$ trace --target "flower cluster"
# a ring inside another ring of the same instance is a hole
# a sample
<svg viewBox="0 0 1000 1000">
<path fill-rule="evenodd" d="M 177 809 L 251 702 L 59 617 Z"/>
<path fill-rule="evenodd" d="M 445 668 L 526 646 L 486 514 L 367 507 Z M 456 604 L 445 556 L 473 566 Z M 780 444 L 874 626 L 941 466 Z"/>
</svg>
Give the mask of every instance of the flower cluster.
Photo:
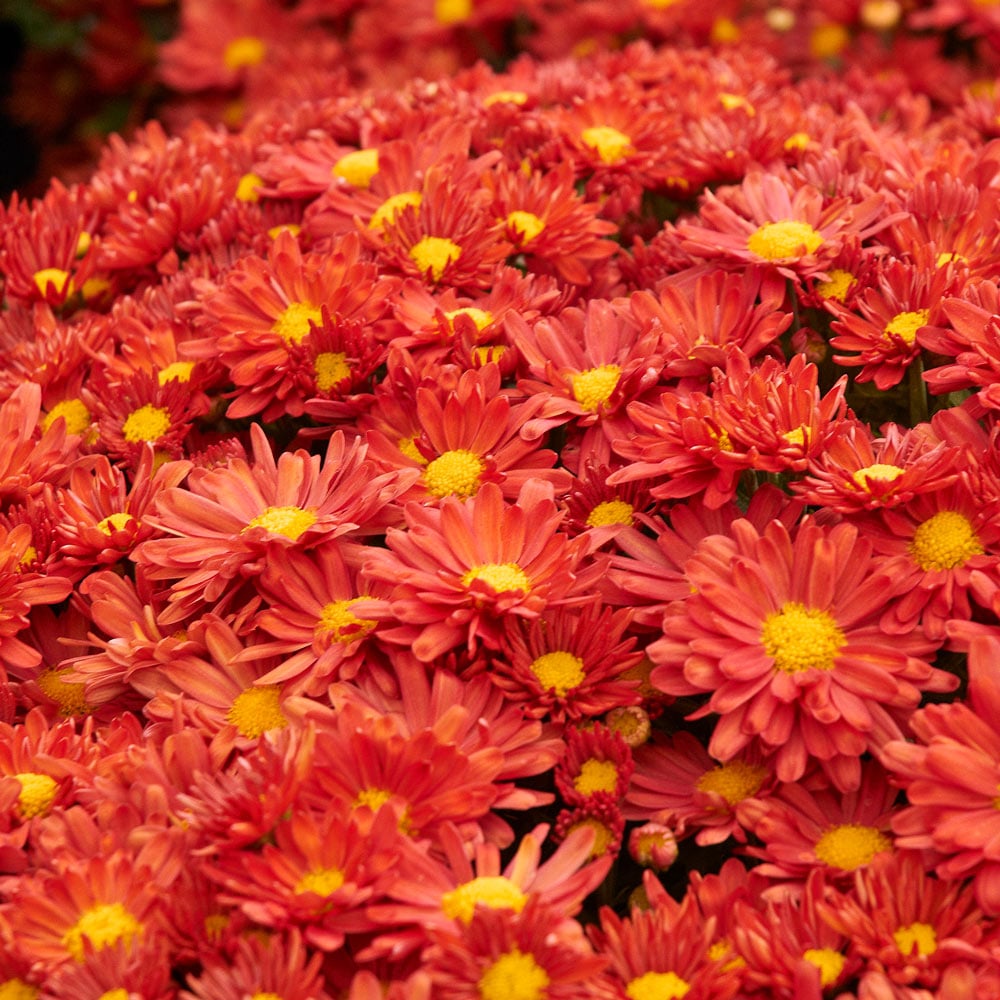
<svg viewBox="0 0 1000 1000">
<path fill-rule="evenodd" d="M 741 22 L 741 42 L 690 4 L 642 4 L 646 17 L 703 45 L 631 45 L 418 78 L 403 58 L 389 88 L 332 84 L 323 41 L 302 25 L 347 18 L 382 63 L 400 37 L 370 18 L 379 5 L 204 3 L 185 6 L 184 30 L 162 53 L 177 87 L 255 94 L 238 130 L 202 119 L 110 140 L 88 179 L 0 207 L 0 998 L 23 1000 L 548 1000 L 994 997 L 1000 990 L 1000 689 L 1000 262 L 995 227 L 1000 157 L 992 99 L 971 85 L 945 98 L 908 87 L 901 5 L 858 4 L 856 42 L 878 34 L 887 75 L 862 88 L 856 67 L 807 72 L 793 41 L 833 56 L 836 38 L 796 4 Z M 393 7 L 413 53 L 504 25 L 513 5 L 435 3 L 436 36 L 417 2 Z M 969 21 L 972 37 L 993 38 L 988 5 L 948 2 L 905 13 L 929 35 Z M 539 55 L 571 22 L 557 6 L 536 10 Z M 300 63 L 302 93 L 266 96 L 269 82 Z"/>
</svg>

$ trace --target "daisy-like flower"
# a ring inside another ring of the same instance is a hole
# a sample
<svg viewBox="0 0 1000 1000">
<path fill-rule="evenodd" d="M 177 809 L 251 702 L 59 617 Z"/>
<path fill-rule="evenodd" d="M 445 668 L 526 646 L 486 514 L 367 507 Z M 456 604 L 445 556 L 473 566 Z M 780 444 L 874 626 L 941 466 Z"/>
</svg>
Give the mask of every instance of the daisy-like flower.
<svg viewBox="0 0 1000 1000">
<path fill-rule="evenodd" d="M 876 856 L 891 852 L 895 842 L 891 827 L 896 811 L 897 789 L 888 783 L 886 770 L 875 761 L 865 761 L 858 788 L 845 792 L 813 782 L 785 784 L 768 798 L 748 800 L 743 807 L 742 816 L 746 826 L 764 846 L 744 848 L 746 853 L 763 860 L 757 871 L 773 879 L 805 880 L 813 869 L 821 869 L 827 878 L 843 885 L 848 884 L 856 871 L 870 864 Z"/>
<path fill-rule="evenodd" d="M 145 1000 L 172 1000 L 176 995 L 171 976 L 172 957 L 169 943 L 162 936 L 151 939 L 121 940 L 95 951 L 87 951 L 83 961 L 62 964 L 46 979 L 44 996 L 53 1000 L 75 1000 L 84 996 L 105 997 L 121 1000 L 131 996 L 141 996 Z M 22 1000 L 15 992 L 13 1000 Z"/>
<path fill-rule="evenodd" d="M 557 722 L 597 716 L 616 707 L 640 703 L 636 681 L 626 679 L 624 674 L 641 660 L 641 653 L 633 650 L 635 639 L 624 636 L 631 617 L 628 612 L 602 607 L 598 601 L 581 609 L 554 608 L 540 619 L 527 621 L 515 617 L 505 621 L 498 654 L 490 661 L 490 677 L 510 701 L 523 705 L 529 716 L 540 718 L 546 716 Z"/>
<path fill-rule="evenodd" d="M 813 758 L 842 790 L 858 787 L 860 754 L 902 734 L 902 718 L 918 705 L 923 691 L 949 691 L 957 687 L 957 678 L 933 667 L 925 659 L 937 646 L 919 634 L 888 637 L 877 624 L 889 599 L 891 581 L 876 572 L 869 546 L 847 522 L 826 529 L 813 521 L 802 522 L 793 538 L 781 522 L 773 522 L 761 532 L 743 520 L 733 523 L 730 536 L 710 536 L 684 567 L 694 593 L 668 609 L 663 622 L 664 636 L 646 649 L 656 666 L 650 679 L 669 695 L 707 694 L 707 702 L 692 715 L 697 719 L 714 713 L 719 716 L 708 750 L 715 759 L 728 762 L 753 744 L 769 756 L 780 781 L 798 781 Z"/>
<path fill-rule="evenodd" d="M 580 829 L 592 832 L 594 836 L 590 857 L 595 859 L 604 856 L 618 858 L 623 839 L 625 820 L 618 801 L 610 796 L 598 793 L 587 797 L 579 804 L 560 810 L 556 818 L 554 832 L 556 840 L 562 840 Z"/>
<path fill-rule="evenodd" d="M 155 516 L 149 519 L 165 537 L 149 539 L 134 549 L 133 558 L 152 580 L 173 580 L 169 620 L 176 621 L 207 603 L 226 603 L 247 579 L 259 575 L 267 564 L 267 552 L 273 547 L 307 549 L 350 533 L 376 532 L 385 524 L 386 508 L 414 477 L 402 470 L 381 475 L 366 458 L 366 447 L 356 440 L 350 444 L 340 431 L 332 435 L 324 457 L 308 455 L 305 451 L 283 452 L 276 461 L 263 430 L 256 424 L 251 427 L 252 461 L 235 458 L 217 469 L 196 469 L 189 477 L 187 487 L 171 487 L 158 493 Z"/>
<path fill-rule="evenodd" d="M 617 800 L 624 798 L 634 767 L 631 750 L 622 737 L 598 723 L 585 729 L 570 726 L 565 730 L 566 750 L 555 770 L 554 781 L 564 801 L 572 805 L 584 804 L 596 796 Z"/>
<path fill-rule="evenodd" d="M 716 194 L 708 192 L 702 195 L 698 222 L 681 221 L 677 227 L 677 235 L 687 252 L 733 270 L 748 264 L 765 264 L 791 280 L 825 272 L 837 256 L 848 237 L 867 238 L 892 220 L 885 213 L 883 196 L 874 194 L 859 202 L 847 197 L 826 199 L 819 189 L 807 184 L 794 185 L 787 179 L 775 173 L 751 169 L 739 186 Z"/>
<path fill-rule="evenodd" d="M 892 820 L 899 847 L 934 852 L 940 859 L 935 871 L 947 880 L 973 878 L 976 897 L 981 907 L 992 916 L 1000 912 L 1000 853 L 997 849 L 1000 814 L 996 805 L 1000 779 L 1000 691 L 997 687 L 994 668 L 1000 654 L 1000 640 L 992 634 L 973 634 L 968 646 L 969 691 L 967 700 L 921 708 L 911 718 L 911 727 L 919 742 L 891 741 L 884 746 L 879 757 L 905 791 L 908 802 Z"/>
<path fill-rule="evenodd" d="M 505 503 L 499 486 L 485 482 L 476 496 L 464 501 L 446 496 L 437 507 L 422 507 L 410 502 L 405 509 L 406 529 L 389 529 L 386 538 L 387 549 L 371 549 L 362 567 L 374 584 L 384 589 L 388 597 L 373 611 L 400 624 L 382 629 L 382 640 L 409 646 L 417 657 L 425 662 L 463 645 L 472 653 L 482 642 L 487 648 L 498 649 L 503 618 L 510 614 L 535 619 L 549 606 L 582 602 L 601 567 L 596 561 L 584 567 L 585 539 L 571 539 L 561 532 L 562 516 L 552 498 L 551 487 L 528 480 L 514 504 Z M 368 617 L 366 602 L 357 608 L 361 617 Z"/>
<path fill-rule="evenodd" d="M 774 776 L 770 767 L 762 761 L 761 755 L 752 751 L 723 763 L 712 759 L 694 735 L 680 730 L 667 740 L 648 743 L 634 750 L 635 770 L 624 798 L 624 814 L 628 820 L 648 820 L 666 824 L 679 838 L 696 829 L 695 841 L 700 845 L 721 843 L 731 836 L 745 843 L 746 837 L 740 818 L 740 804 L 748 799 L 768 796 L 774 784 Z"/>
</svg>

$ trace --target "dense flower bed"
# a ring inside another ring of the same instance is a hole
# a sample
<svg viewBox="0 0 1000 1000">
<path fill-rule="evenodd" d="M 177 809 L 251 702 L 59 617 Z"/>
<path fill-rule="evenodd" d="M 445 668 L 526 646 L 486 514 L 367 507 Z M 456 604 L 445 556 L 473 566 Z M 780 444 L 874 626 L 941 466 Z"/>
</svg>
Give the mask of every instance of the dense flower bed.
<svg viewBox="0 0 1000 1000">
<path fill-rule="evenodd" d="M 0 207 L 0 663 L 0 1000 L 437 1000 L 996 997 L 1000 991 L 1000 227 L 1000 95 L 974 81 L 992 62 L 933 60 L 934 86 L 908 87 L 913 53 L 939 51 L 950 24 L 988 41 L 1000 22 L 991 4 L 938 3 L 913 14 L 914 34 L 883 32 L 895 4 L 862 4 L 857 38 L 884 45 L 852 69 L 811 71 L 793 41 L 818 45 L 815 20 L 699 20 L 691 5 L 647 5 L 705 44 L 626 46 L 463 69 L 455 38 L 391 64 L 377 43 L 358 49 L 384 64 L 390 86 L 359 87 L 319 58 L 326 42 L 294 22 L 344 13 L 318 0 L 296 6 L 191 4 L 191 25 L 161 53 L 178 89 L 244 88 L 241 127 L 208 124 L 213 103 L 181 102 L 175 120 L 108 143 L 89 179 Z M 579 42 L 562 7 L 543 28 L 562 45 Z M 510 4 L 481 4 L 475 17 L 512 31 Z M 234 56 L 268 76 L 216 79 Z M 430 79 L 438 50 L 455 58 L 448 75 Z M 190 27 L 208 10 L 219 31 Z M 399 8 L 394 26 L 426 23 Z M 263 58 L 285 30 L 281 60 Z"/>
</svg>

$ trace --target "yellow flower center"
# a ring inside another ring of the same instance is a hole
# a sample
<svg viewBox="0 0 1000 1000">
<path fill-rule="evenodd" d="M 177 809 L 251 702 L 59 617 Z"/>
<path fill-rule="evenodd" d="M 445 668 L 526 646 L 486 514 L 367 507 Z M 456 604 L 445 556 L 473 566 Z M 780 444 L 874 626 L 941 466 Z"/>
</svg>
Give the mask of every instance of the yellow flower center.
<svg viewBox="0 0 1000 1000">
<path fill-rule="evenodd" d="M 742 36 L 742 31 L 737 23 L 728 17 L 718 17 L 713 23 L 710 34 L 710 38 L 714 43 L 723 44 L 733 44 L 739 41 Z"/>
<path fill-rule="evenodd" d="M 517 233 L 519 237 L 518 242 L 522 245 L 529 242 L 539 235 L 545 229 L 545 223 L 538 216 L 526 211 L 516 210 L 508 214 L 506 220 L 508 228 Z"/>
<path fill-rule="evenodd" d="M 409 255 L 422 274 L 430 273 L 434 281 L 439 281 L 447 267 L 461 256 L 461 247 L 451 240 L 443 237 L 426 236 L 410 248 Z"/>
<path fill-rule="evenodd" d="M 679 1000 L 687 994 L 690 989 L 690 984 L 671 971 L 669 972 L 648 972 L 630 981 L 626 987 L 626 996 L 632 1000 Z"/>
<path fill-rule="evenodd" d="M 454 326 L 453 321 L 458 316 L 466 316 L 471 319 L 477 330 L 480 331 L 493 322 L 494 318 L 493 314 L 489 311 L 470 306 L 449 311 L 445 311 L 444 315 L 448 320 L 453 330 Z"/>
<path fill-rule="evenodd" d="M 323 352 L 316 356 L 314 363 L 314 369 L 318 391 L 324 392 L 328 391 L 350 377 L 351 373 L 345 354 L 340 352 Z"/>
<path fill-rule="evenodd" d="M 855 471 L 852 478 L 855 484 L 864 489 L 870 489 L 870 481 L 887 482 L 892 482 L 905 473 L 903 468 L 890 464 L 877 463 Z"/>
<path fill-rule="evenodd" d="M 360 791 L 352 804 L 354 809 L 366 807 L 376 811 L 392 798 L 392 793 L 388 790 L 374 787 L 370 787 Z"/>
<path fill-rule="evenodd" d="M 249 686 L 236 697 L 226 715 L 226 721 L 235 726 L 242 737 L 254 739 L 269 731 L 283 728 L 289 724 L 280 706 L 280 688 L 276 685 Z"/>
<path fill-rule="evenodd" d="M 246 531 L 259 526 L 272 534 L 283 536 L 295 542 L 302 534 L 317 522 L 317 517 L 314 511 L 294 506 L 271 506 L 251 520 L 243 530 Z"/>
<path fill-rule="evenodd" d="M 616 766 L 612 761 L 600 760 L 591 758 L 583 762 L 579 772 L 573 780 L 573 787 L 582 795 L 591 795 L 598 792 L 614 792 L 618 783 L 619 774 Z"/>
<path fill-rule="evenodd" d="M 270 227 L 267 231 L 268 237 L 273 241 L 281 232 L 287 232 L 292 235 L 296 236 L 301 232 L 301 228 L 298 224 L 290 223 L 283 223 Z"/>
<path fill-rule="evenodd" d="M 484 465 L 480 458 L 474 453 L 465 449 L 457 449 L 445 452 L 427 465 L 424 474 L 424 485 L 428 492 L 437 497 L 452 495 L 467 497 L 476 493 L 480 485 L 480 478 Z"/>
<path fill-rule="evenodd" d="M 300 878 L 295 887 L 295 894 L 313 893 L 323 896 L 330 896 L 344 884 L 345 877 L 343 872 L 335 868 L 319 868 L 306 873 Z"/>
<path fill-rule="evenodd" d="M 25 550 L 18 563 L 18 568 L 22 570 L 34 564 L 38 557 L 38 553 L 36 547 L 32 545 L 28 545 Z"/>
<path fill-rule="evenodd" d="M 605 526 L 616 524 L 633 525 L 634 506 L 625 501 L 618 499 L 598 503 L 591 511 L 586 520 L 586 526 L 591 527 Z"/>
<path fill-rule="evenodd" d="M 332 168 L 333 176 L 341 178 L 355 188 L 364 189 L 368 188 L 371 180 L 379 170 L 378 150 L 373 148 L 362 148 L 343 155 Z"/>
<path fill-rule="evenodd" d="M 615 837 L 613 831 L 605 824 L 595 817 L 588 817 L 571 825 L 567 833 L 570 833 L 577 829 L 582 828 L 593 830 L 594 838 L 588 857 L 595 859 L 600 857 L 607 853 L 613 845 Z"/>
<path fill-rule="evenodd" d="M 223 934 L 229 925 L 230 919 L 227 915 L 219 913 L 208 914 L 204 919 L 203 925 L 206 938 L 213 943 L 220 943 Z"/>
<path fill-rule="evenodd" d="M 517 105 L 522 105 L 526 103 L 528 99 L 528 94 L 522 91 L 502 90 L 493 93 L 484 98 L 483 103 L 486 107 L 496 103 L 511 103 Z"/>
<path fill-rule="evenodd" d="M 441 26 L 450 26 L 468 20 L 471 15 L 473 7 L 473 0 L 435 0 L 434 7 L 434 18 Z"/>
<path fill-rule="evenodd" d="M 955 251 L 941 251 L 938 255 L 935 261 L 936 267 L 943 267 L 950 263 L 967 264 L 969 259 L 964 255 Z"/>
<path fill-rule="evenodd" d="M 83 684 L 64 681 L 63 676 L 71 670 L 67 667 L 62 669 L 50 668 L 43 671 L 38 677 L 37 681 L 39 688 L 44 695 L 59 705 L 61 715 L 69 717 L 89 714 L 93 709 L 86 700 Z"/>
<path fill-rule="evenodd" d="M 527 898 L 516 885 L 504 876 L 479 876 L 442 895 L 441 902 L 442 911 L 450 918 L 469 924 L 474 914 L 476 905 L 481 904 L 493 909 L 506 909 L 519 913 L 527 903 Z"/>
<path fill-rule="evenodd" d="M 421 465 L 427 465 L 428 461 L 425 456 L 421 453 L 415 442 L 415 436 L 411 436 L 400 438 L 397 442 L 397 448 L 406 456 Z"/>
<path fill-rule="evenodd" d="M 39 989 L 29 984 L 18 978 L 13 978 L 0 983 L 0 1000 L 35 1000 L 39 993 Z"/>
<path fill-rule="evenodd" d="M 351 610 L 353 605 L 367 597 L 341 600 L 328 603 L 323 608 L 315 628 L 315 635 L 323 634 L 331 641 L 346 644 L 364 638 L 377 626 L 377 621 L 358 618 Z"/>
<path fill-rule="evenodd" d="M 845 956 L 831 948 L 821 948 L 819 949 L 807 949 L 803 954 L 804 959 L 819 969 L 821 986 L 826 987 L 831 985 L 837 981 L 841 974 L 845 963 Z"/>
<path fill-rule="evenodd" d="M 751 102 L 741 95 L 727 92 L 723 92 L 719 94 L 719 100 L 725 110 L 742 110 L 750 117 L 756 116 L 756 111 Z"/>
<path fill-rule="evenodd" d="M 772 261 L 798 258 L 815 252 L 823 242 L 822 236 L 809 224 L 799 221 L 789 220 L 769 223 L 760 227 L 748 238 L 747 247 L 750 252 L 766 260 Z"/>
<path fill-rule="evenodd" d="M 830 867 L 846 871 L 851 871 L 869 864 L 875 855 L 892 849 L 891 839 L 877 828 L 858 824 L 842 824 L 827 829 L 816 844 L 814 850 L 817 858 Z"/>
<path fill-rule="evenodd" d="M 590 148 L 596 151 L 603 162 L 610 165 L 619 161 L 634 151 L 629 136 L 613 127 L 604 125 L 585 128 L 580 135 L 581 141 Z"/>
<path fill-rule="evenodd" d="M 266 46 L 262 39 L 254 36 L 243 36 L 230 41 L 224 50 L 223 59 L 224 65 L 231 70 L 258 65 L 262 62 L 266 54 Z"/>
<path fill-rule="evenodd" d="M 167 409 L 147 404 L 129 414 L 122 425 L 122 432 L 125 439 L 128 443 L 147 442 L 156 442 L 168 431 L 171 425 L 170 413 Z"/>
<path fill-rule="evenodd" d="M 35 772 L 22 772 L 14 775 L 21 785 L 21 791 L 19 795 L 17 805 L 18 811 L 23 819 L 28 819 L 35 816 L 47 814 L 58 791 L 58 783 L 48 775 Z"/>
<path fill-rule="evenodd" d="M 519 949 L 515 948 L 502 955 L 486 968 L 479 981 L 479 997 L 483 1000 L 546 1000 L 549 976 L 530 953 L 522 953 Z"/>
<path fill-rule="evenodd" d="M 554 691 L 558 697 L 564 697 L 570 690 L 575 688 L 587 678 L 582 659 L 566 651 L 553 651 L 540 656 L 531 663 L 530 668 L 542 687 L 548 691 Z"/>
<path fill-rule="evenodd" d="M 816 26 L 811 33 L 809 41 L 810 54 L 817 59 L 835 59 L 850 42 L 850 31 L 843 25 L 836 22 L 827 22 Z"/>
<path fill-rule="evenodd" d="M 786 151 L 806 149 L 812 140 L 810 135 L 806 132 L 802 131 L 797 131 L 788 136 L 783 143 L 783 147 Z"/>
<path fill-rule="evenodd" d="M 129 1000 L 129 993 L 124 987 L 120 987 L 103 992 L 97 1000 Z"/>
<path fill-rule="evenodd" d="M 719 794 L 729 805 L 734 805 L 743 800 L 753 796 L 759 791 L 767 774 L 766 767 L 752 765 L 740 760 L 733 760 L 704 772 L 697 781 L 697 787 L 700 791 Z"/>
<path fill-rule="evenodd" d="M 322 325 L 322 313 L 320 308 L 308 303 L 300 302 L 295 302 L 288 305 L 272 324 L 272 332 L 277 333 L 288 345 L 297 345 L 310 333 L 313 325 Z"/>
<path fill-rule="evenodd" d="M 480 366 L 492 363 L 497 363 L 500 361 L 507 349 L 506 345 L 500 344 L 494 344 L 492 345 L 481 345 L 476 347 L 473 351 L 473 356 Z"/>
<path fill-rule="evenodd" d="M 927 324 L 929 317 L 929 310 L 924 309 L 915 311 L 907 311 L 896 314 L 889 322 L 884 329 L 886 339 L 898 338 L 908 345 L 913 345 L 918 330 Z"/>
<path fill-rule="evenodd" d="M 932 955 L 937 949 L 936 932 L 933 926 L 919 921 L 906 926 L 902 926 L 894 932 L 893 937 L 901 955 L 909 956 L 915 951 L 920 956 Z"/>
<path fill-rule="evenodd" d="M 962 514 L 954 511 L 941 511 L 919 525 L 908 547 L 909 553 L 916 564 L 925 571 L 955 569 L 962 566 L 970 558 L 983 553 L 984 549 L 968 518 Z"/>
<path fill-rule="evenodd" d="M 62 939 L 62 944 L 77 962 L 82 962 L 85 955 L 83 939 L 87 939 L 95 950 L 100 950 L 121 941 L 128 943 L 143 932 L 142 925 L 120 902 L 96 904 L 83 912 L 79 919 L 65 934 Z"/>
<path fill-rule="evenodd" d="M 41 269 L 33 274 L 33 281 L 41 295 L 45 295 L 47 287 L 51 284 L 55 287 L 56 294 L 72 293 L 72 284 L 69 273 L 59 268 L 50 267 Z"/>
<path fill-rule="evenodd" d="M 775 669 L 790 673 L 797 673 L 812 669 L 831 670 L 835 667 L 835 659 L 846 641 L 844 634 L 838 627 L 832 615 L 820 609 L 808 608 L 797 602 L 786 602 L 779 611 L 770 613 L 765 619 L 761 633 L 761 640 L 766 653 L 774 659 Z"/>
<path fill-rule="evenodd" d="M 582 371 L 571 375 L 571 384 L 574 397 L 583 409 L 593 412 L 601 405 L 606 403 L 618 385 L 622 369 L 617 364 L 609 364 Z"/>
<path fill-rule="evenodd" d="M 272 992 L 258 992 L 251 995 L 251 1000 L 285 1000 L 280 994 Z"/>
<path fill-rule="evenodd" d="M 382 227 L 386 223 L 392 223 L 398 214 L 409 207 L 419 207 L 422 201 L 422 195 L 417 191 L 407 191 L 398 193 L 389 197 L 376 209 L 368 223 L 368 228 L 375 229 Z"/>
<path fill-rule="evenodd" d="M 43 432 L 47 432 L 54 422 L 61 416 L 65 421 L 67 434 L 83 435 L 89 428 L 91 423 L 91 414 L 81 399 L 67 399 L 56 404 L 41 420 L 41 427 Z"/>
<path fill-rule="evenodd" d="M 472 568 L 465 573 L 461 579 L 462 584 L 468 588 L 474 580 L 481 580 L 489 585 L 496 593 L 518 590 L 527 591 L 530 587 L 530 580 L 517 563 L 490 563 L 480 565 Z"/>
<path fill-rule="evenodd" d="M 110 536 L 117 530 L 121 530 L 128 526 L 134 519 L 130 514 L 123 512 L 116 512 L 100 520 L 97 526 L 101 531 Z"/>
<path fill-rule="evenodd" d="M 189 382 L 194 366 L 193 362 L 176 361 L 158 371 L 157 377 L 159 385 L 163 386 L 172 381 L 177 381 L 183 383 Z"/>
<path fill-rule="evenodd" d="M 259 188 L 263 185 L 264 181 L 260 176 L 252 172 L 249 172 L 241 176 L 238 182 L 235 197 L 239 201 L 254 203 L 260 200 Z"/>
<path fill-rule="evenodd" d="M 805 443 L 806 435 L 806 430 L 802 425 L 783 433 L 781 437 L 789 443 L 801 446 Z"/>
</svg>

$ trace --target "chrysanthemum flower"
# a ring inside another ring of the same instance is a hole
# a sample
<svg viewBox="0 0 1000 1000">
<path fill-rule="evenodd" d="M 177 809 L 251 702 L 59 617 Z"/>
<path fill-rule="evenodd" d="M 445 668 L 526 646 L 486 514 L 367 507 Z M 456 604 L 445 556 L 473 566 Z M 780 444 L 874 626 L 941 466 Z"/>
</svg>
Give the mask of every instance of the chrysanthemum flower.
<svg viewBox="0 0 1000 1000">
<path fill-rule="evenodd" d="M 162 938 L 123 940 L 94 951 L 87 952 L 82 963 L 73 962 L 61 965 L 46 979 L 44 996 L 53 1000 L 75 1000 L 83 996 L 108 997 L 112 1000 L 125 1000 L 133 996 L 140 996 L 145 1000 L 171 1000 L 176 994 L 171 974 L 172 958 L 169 943 Z M 22 1000 L 15 993 L 14 1000 Z"/>
<path fill-rule="evenodd" d="M 400 623 L 381 632 L 383 640 L 408 645 L 421 660 L 429 661 L 455 647 L 466 646 L 471 652 L 481 644 L 497 649 L 503 616 L 537 617 L 548 606 L 581 602 L 592 577 L 601 570 L 596 563 L 583 567 L 585 540 L 568 538 L 560 530 L 562 519 L 548 487 L 528 480 L 514 504 L 505 503 L 499 486 L 485 482 L 476 496 L 464 501 L 446 496 L 436 508 L 408 504 L 405 510 L 406 529 L 390 529 L 386 538 L 387 550 L 371 549 L 362 567 L 374 583 L 387 589 L 386 607 L 379 613 Z"/>
<path fill-rule="evenodd" d="M 797 781 L 813 758 L 843 790 L 858 786 L 860 754 L 902 734 L 901 723 L 925 690 L 948 691 L 957 686 L 957 678 L 932 667 L 925 659 L 936 647 L 920 634 L 888 637 L 877 624 L 890 596 L 888 580 L 876 572 L 869 544 L 846 522 L 827 529 L 812 521 L 803 522 L 792 538 L 783 524 L 775 521 L 759 533 L 748 521 L 736 521 L 729 537 L 709 537 L 684 567 L 694 592 L 668 609 L 663 622 L 664 637 L 646 649 L 656 666 L 650 679 L 669 695 L 708 694 L 708 701 L 692 717 L 719 714 L 708 752 L 718 760 L 729 761 L 753 744 L 770 757 L 780 781 Z"/>
<path fill-rule="evenodd" d="M 596 602 L 581 609 L 555 608 L 539 619 L 527 621 L 514 617 L 504 622 L 500 649 L 490 662 L 490 677 L 512 702 L 522 704 L 530 717 L 550 717 L 555 722 L 593 717 L 623 705 L 638 704 L 640 699 L 635 682 L 622 676 L 641 659 L 641 653 L 633 651 L 634 639 L 624 636 L 631 616 L 626 611 L 614 611 Z"/>
<path fill-rule="evenodd" d="M 564 732 L 566 748 L 562 758 L 555 768 L 554 779 L 562 799 L 569 804 L 584 804 L 595 796 L 621 800 L 625 795 L 634 767 L 631 750 L 621 737 L 599 722 L 585 729 L 570 725 Z"/>
<path fill-rule="evenodd" d="M 324 457 L 308 455 L 305 451 L 283 452 L 276 461 L 264 432 L 256 424 L 251 427 L 252 462 L 234 459 L 219 468 L 194 470 L 186 486 L 166 489 L 157 494 L 156 515 L 149 520 L 166 536 L 145 541 L 134 550 L 133 557 L 152 580 L 172 580 L 170 620 L 177 621 L 204 603 L 230 600 L 244 581 L 263 572 L 270 547 L 307 549 L 350 533 L 378 531 L 383 525 L 387 506 L 414 478 L 403 471 L 379 475 L 365 456 L 367 448 L 357 440 L 349 444 L 341 432 L 332 435 Z"/>
<path fill-rule="evenodd" d="M 581 829 L 593 833 L 593 842 L 589 856 L 594 859 L 606 856 L 617 859 L 622 845 L 625 821 L 619 802 L 611 796 L 598 793 L 588 797 L 577 805 L 560 810 L 556 817 L 554 832 L 556 840 L 562 840 Z"/>
</svg>

